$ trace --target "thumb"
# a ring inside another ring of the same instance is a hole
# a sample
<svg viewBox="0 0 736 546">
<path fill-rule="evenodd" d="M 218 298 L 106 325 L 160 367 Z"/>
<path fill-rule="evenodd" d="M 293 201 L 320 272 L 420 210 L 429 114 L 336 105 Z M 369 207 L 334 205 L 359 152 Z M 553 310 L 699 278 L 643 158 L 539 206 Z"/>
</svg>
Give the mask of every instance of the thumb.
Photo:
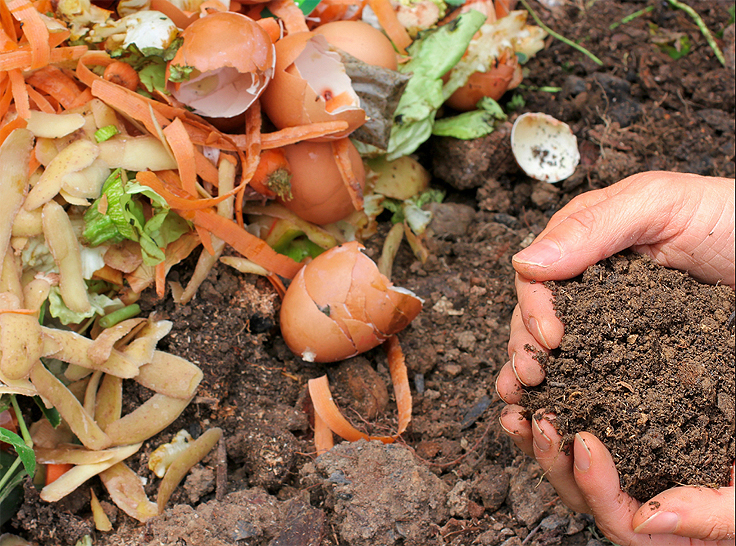
<svg viewBox="0 0 736 546">
<path fill-rule="evenodd" d="M 553 217 L 547 229 L 528 247 L 513 256 L 514 267 L 522 276 L 540 281 L 571 278 L 583 272 L 588 266 L 636 244 L 651 227 L 654 214 L 660 215 L 651 209 L 647 202 L 638 202 L 624 195 L 618 194 L 600 200 L 591 201 L 595 196 L 579 196 L 586 198 L 574 201 L 558 212 L 559 218 Z"/>
<path fill-rule="evenodd" d="M 726 487 L 718 489 L 703 487 L 688 486 L 674 488 L 663 492 L 644 504 L 633 517 L 632 524 L 636 533 L 643 534 L 651 534 L 670 533 L 706 541 L 733 540 L 736 532 L 734 528 L 735 508 L 734 487 Z"/>
</svg>

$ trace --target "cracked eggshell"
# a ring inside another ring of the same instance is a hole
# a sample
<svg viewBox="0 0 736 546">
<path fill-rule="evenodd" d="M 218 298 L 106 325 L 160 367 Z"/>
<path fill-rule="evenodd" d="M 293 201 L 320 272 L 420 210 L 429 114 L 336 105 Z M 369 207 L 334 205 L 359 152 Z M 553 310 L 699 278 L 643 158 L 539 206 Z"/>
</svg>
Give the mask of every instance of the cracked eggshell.
<svg viewBox="0 0 736 546">
<path fill-rule="evenodd" d="M 540 113 L 527 113 L 518 117 L 512 128 L 511 137 L 511 144 L 512 152 L 518 164 L 528 176 L 538 180 L 553 183 L 566 179 L 573 174 L 580 160 L 580 155 L 577 144 L 577 139 L 568 125 L 546 114 Z"/>
<path fill-rule="evenodd" d="M 344 137 L 365 123 L 367 119 L 364 111 L 360 106 L 360 100 L 354 89 L 337 52 L 330 50 L 330 45 L 324 37 L 311 32 L 301 32 L 286 36 L 275 44 L 276 62 L 274 75 L 262 97 L 262 107 L 268 117 L 278 129 L 314 123 L 342 120 L 348 122 L 348 130 L 315 140 L 333 140 Z"/>
<path fill-rule="evenodd" d="M 346 52 L 356 58 L 370 65 L 379 66 L 392 70 L 397 70 L 398 65 L 397 54 L 391 42 L 385 34 L 364 21 L 334 21 L 319 26 L 313 31 L 317 34 L 324 36 L 331 45 Z"/>
<path fill-rule="evenodd" d="M 349 242 L 324 252 L 300 270 L 291 283 L 282 302 L 280 320 L 282 335 L 289 348 L 303 359 L 312 362 L 332 362 L 352 357 L 375 347 L 407 326 L 421 311 L 422 301 L 410 291 L 394 286 L 378 269 L 375 263 L 362 252 L 363 246 L 357 242 Z"/>
<path fill-rule="evenodd" d="M 497 65 L 487 72 L 476 72 L 471 75 L 465 85 L 457 90 L 447 99 L 446 104 L 454 109 L 462 112 L 474 110 L 478 102 L 484 97 L 488 97 L 494 100 L 499 100 L 508 90 L 516 88 L 523 79 L 522 67 L 519 63 L 515 54 L 512 52 L 500 58 Z"/>
<path fill-rule="evenodd" d="M 267 32 L 253 20 L 244 15 L 232 12 L 219 12 L 210 14 L 195 21 L 182 32 L 183 43 L 170 63 L 167 72 L 167 81 L 171 66 L 190 67 L 195 68 L 189 81 L 178 83 L 169 82 L 167 88 L 177 100 L 193 109 L 196 114 L 211 118 L 231 118 L 243 113 L 263 92 L 273 75 L 275 64 L 275 48 Z"/>
</svg>

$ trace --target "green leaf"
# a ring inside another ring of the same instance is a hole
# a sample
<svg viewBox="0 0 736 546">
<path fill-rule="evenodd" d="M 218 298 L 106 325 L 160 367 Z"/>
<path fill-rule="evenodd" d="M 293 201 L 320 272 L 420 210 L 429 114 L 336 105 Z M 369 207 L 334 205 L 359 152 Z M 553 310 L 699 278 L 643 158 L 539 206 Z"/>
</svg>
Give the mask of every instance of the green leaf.
<svg viewBox="0 0 736 546">
<path fill-rule="evenodd" d="M 467 112 L 453 117 L 445 118 L 436 121 L 432 130 L 432 134 L 439 136 L 447 136 L 465 140 L 473 139 L 482 137 L 493 132 L 500 122 L 504 121 L 507 117 L 497 102 L 488 97 L 485 97 L 478 102 L 479 109 L 474 111 Z"/>
<path fill-rule="evenodd" d="M 442 77 L 457 63 L 464 53 L 473 36 L 486 20 L 486 16 L 474 10 L 461 15 L 449 23 L 440 27 L 422 32 L 408 49 L 410 61 L 400 66 L 399 71 L 413 74 L 402 95 L 395 113 L 388 149 L 387 159 L 391 160 L 412 153 L 430 137 L 437 111 L 444 101 Z"/>
<path fill-rule="evenodd" d="M 21 483 L 27 474 L 23 468 L 17 463 L 18 458 L 5 451 L 0 450 L 0 481 L 3 485 L 0 488 L 0 527 L 10 520 L 22 503 L 22 490 Z"/>
<path fill-rule="evenodd" d="M 180 83 L 185 82 L 190 80 L 192 72 L 196 70 L 193 66 L 186 66 L 169 64 L 169 81 L 176 83 Z"/>
<path fill-rule="evenodd" d="M 33 396 L 33 399 L 36 404 L 41 410 L 43 414 L 52 426 L 56 429 L 61 423 L 61 417 L 57 409 L 53 407 L 47 408 L 43 402 L 40 396 Z"/>
<path fill-rule="evenodd" d="M 20 436 L 4 428 L 0 427 L 0 441 L 10 444 L 15 450 L 23 465 L 27 473 L 31 476 L 35 473 L 36 463 L 34 451 L 31 447 L 27 446 Z"/>
</svg>

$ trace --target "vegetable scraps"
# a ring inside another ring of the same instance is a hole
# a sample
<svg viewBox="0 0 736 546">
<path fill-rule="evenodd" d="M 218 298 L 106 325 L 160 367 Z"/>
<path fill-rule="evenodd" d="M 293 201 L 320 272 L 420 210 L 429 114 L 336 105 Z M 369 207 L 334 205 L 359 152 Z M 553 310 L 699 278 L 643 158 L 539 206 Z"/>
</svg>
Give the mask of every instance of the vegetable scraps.
<svg viewBox="0 0 736 546">
<path fill-rule="evenodd" d="M 198 366 L 155 348 L 172 327 L 169 321 L 139 317 L 138 299 L 148 287 L 185 305 L 218 261 L 267 277 L 284 300 L 283 335 L 304 359 L 337 360 L 382 344 L 386 350 L 398 402 L 399 424 L 396 434 L 378 438 L 391 442 L 406 429 L 411 417 L 411 398 L 397 333 L 419 313 L 420 299 L 390 283 L 391 262 L 404 236 L 419 260 L 429 255 L 422 241 L 431 216 L 421 205 L 444 197 L 429 187 L 429 176 L 411 155 L 432 133 L 472 139 L 491 131 L 505 115 L 493 98 L 485 95 L 458 117 L 437 117 L 452 95 L 500 59 L 517 75 L 518 65 L 539 50 L 543 33 L 526 25 L 526 12 L 508 12 L 506 2 L 404 2 L 395 6 L 389 0 L 300 2 L 272 0 L 260 4 L 156 0 L 144 5 L 121 1 L 114 12 L 88 1 L 9 0 L 0 4 L 0 193 L 0 415 L 7 415 L 11 404 L 22 435 L 3 425 L 0 437 L 16 455 L 0 450 L 0 506 L 11 502 L 21 480 L 45 468 L 44 501 L 57 501 L 98 475 L 111 499 L 128 515 L 143 522 L 161 513 L 181 478 L 219 442 L 223 432 L 213 428 L 167 452 L 157 499 L 151 502 L 126 460 L 173 422 L 192 401 L 204 373 Z M 326 377 L 309 386 L 315 410 L 315 442 L 319 452 L 332 446 L 332 432 L 348 440 L 362 437 L 332 403 Z M 311 278 L 306 300 L 346 344 L 315 350 L 297 326 L 305 320 L 288 303 L 304 278 Z M 375 233 L 380 212 L 391 210 L 393 226 L 377 266 L 360 252 L 360 243 Z M 169 270 L 197 250 L 201 253 L 188 286 L 167 282 Z M 151 391 L 150 399 L 123 416 L 123 385 L 130 380 Z M 333 273 L 313 273 L 339 254 L 372 265 Z M 25 428 L 17 396 L 40 401 L 44 417 Z M 98 529 L 111 528 L 93 494 L 92 507 Z M 329 171 L 331 187 L 316 190 L 309 184 Z M 333 294 L 333 285 L 350 287 L 346 294 Z"/>
</svg>

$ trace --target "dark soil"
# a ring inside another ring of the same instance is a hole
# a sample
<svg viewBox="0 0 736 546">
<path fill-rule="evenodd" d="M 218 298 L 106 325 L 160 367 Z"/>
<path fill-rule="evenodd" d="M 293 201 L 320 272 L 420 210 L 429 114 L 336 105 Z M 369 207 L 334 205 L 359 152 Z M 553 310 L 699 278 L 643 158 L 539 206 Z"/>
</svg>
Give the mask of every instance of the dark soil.
<svg viewBox="0 0 736 546">
<path fill-rule="evenodd" d="M 555 425 L 569 443 L 576 432 L 589 431 L 600 438 L 612 454 L 618 469 L 623 490 L 643 501 L 671 487 L 682 485 L 728 486 L 734 455 L 734 328 L 728 321 L 734 310 L 734 291 L 730 287 L 702 285 L 684 273 L 663 268 L 648 258 L 637 255 L 617 255 L 589 268 L 582 276 L 570 281 L 549 283 L 555 298 L 555 308 L 566 329 L 560 347 L 543 360 L 548 378 L 539 389 L 531 389 L 522 404 L 532 412 L 542 408 L 557 415 Z"/>
<path fill-rule="evenodd" d="M 424 298 L 424 310 L 400 336 L 412 384 L 413 420 L 400 442 L 391 446 L 375 443 L 338 444 L 327 456 L 314 456 L 306 382 L 327 372 L 337 402 L 356 427 L 379 434 L 396 430 L 395 406 L 382 349 L 362 354 L 362 363 L 346 362 L 327 366 L 304 363 L 289 351 L 278 333 L 278 298 L 266 282 L 219 265 L 193 302 L 184 307 L 146 293 L 143 309 L 175 322 L 161 348 L 195 361 L 206 374 L 197 396 L 175 424 L 145 443 L 140 453 L 125 462 L 143 478 L 152 499 L 160 482 L 146 467 L 149 453 L 184 427 L 195 435 L 214 425 L 224 429 L 224 444 L 194 469 L 173 496 L 165 513 L 143 526 L 116 509 L 97 479 L 89 482 L 109 512 L 115 529 L 109 533 L 92 532 L 96 546 L 383 546 L 601 545 L 592 520 L 563 507 L 536 462 L 522 455 L 501 431 L 497 421 L 503 405 L 493 389 L 496 375 L 507 359 L 508 325 L 516 301 L 511 256 L 530 243 L 554 212 L 579 193 L 609 185 L 638 171 L 661 169 L 734 177 L 734 25 L 729 25 L 728 2 L 689 1 L 713 32 L 724 31 L 718 42 L 726 52 L 728 67 L 721 67 L 690 16 L 658 0 L 621 2 L 567 2 L 554 8 L 530 1 L 546 24 L 589 49 L 603 61 L 602 67 L 566 45 L 549 37 L 546 48 L 526 65 L 525 87 L 505 95 L 504 105 L 517 95 L 525 103 L 514 112 L 542 111 L 568 123 L 577 137 L 583 161 L 572 178 L 555 185 L 534 181 L 521 174 L 509 156 L 508 125 L 476 142 L 434 138 L 418 154 L 433 176 L 432 185 L 447 190 L 447 200 L 435 209 L 429 259 L 423 264 L 402 244 L 391 280 Z M 21 511 L 1 531 L 19 534 L 42 546 L 72 545 L 90 529 L 89 488 L 85 485 L 62 503 L 48 505 L 29 494 Z M 687 34 L 693 49 L 675 61 L 651 42 L 650 27 Z M 377 258 L 388 226 L 366 243 L 368 255 Z M 149 393 L 129 386 L 126 412 Z M 608 25 L 649 6 L 653 10 L 611 30 Z M 191 260 L 171 273 L 184 282 L 191 273 Z"/>
</svg>

